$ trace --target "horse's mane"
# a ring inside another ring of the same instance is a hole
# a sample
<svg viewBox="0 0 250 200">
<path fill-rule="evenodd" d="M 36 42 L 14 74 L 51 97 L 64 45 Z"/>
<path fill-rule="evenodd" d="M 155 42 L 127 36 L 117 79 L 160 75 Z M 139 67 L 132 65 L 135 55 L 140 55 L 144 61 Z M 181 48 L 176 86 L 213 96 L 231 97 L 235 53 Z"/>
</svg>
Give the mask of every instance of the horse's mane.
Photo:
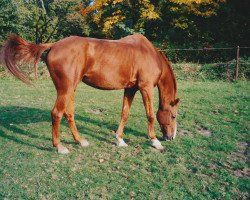
<svg viewBox="0 0 250 200">
<path fill-rule="evenodd" d="M 172 80 L 173 80 L 174 89 L 174 93 L 176 96 L 177 88 L 177 81 L 172 67 L 171 64 L 163 52 L 158 49 L 157 50 L 160 54 L 162 58 L 163 58 L 166 63 L 167 67 L 168 66 Z"/>
</svg>

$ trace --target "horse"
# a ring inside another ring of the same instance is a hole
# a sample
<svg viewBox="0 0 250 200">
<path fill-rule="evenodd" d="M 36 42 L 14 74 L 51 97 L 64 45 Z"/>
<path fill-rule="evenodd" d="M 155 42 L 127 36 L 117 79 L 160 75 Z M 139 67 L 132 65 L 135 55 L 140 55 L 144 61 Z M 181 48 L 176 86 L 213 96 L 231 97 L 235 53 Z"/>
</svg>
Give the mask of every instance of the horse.
<svg viewBox="0 0 250 200">
<path fill-rule="evenodd" d="M 60 123 L 63 116 L 66 118 L 74 140 L 84 147 L 90 144 L 84 137 L 81 137 L 77 129 L 74 118 L 74 112 L 75 92 L 78 84 L 81 82 L 98 89 L 107 90 L 113 90 L 124 89 L 123 103 L 120 122 L 116 134 L 117 146 L 124 147 L 128 146 L 123 139 L 123 129 L 128 118 L 131 105 L 136 92 L 139 90 L 142 96 L 148 123 L 148 136 L 152 143 L 152 146 L 160 150 L 165 149 L 155 135 L 154 127 L 155 117 L 158 119 L 164 139 L 172 140 L 176 137 L 177 127 L 176 122 L 179 98 L 176 98 L 177 92 L 177 82 L 171 64 L 163 53 L 156 48 L 147 38 L 139 34 L 132 35 L 116 40 L 99 39 L 86 37 L 72 36 L 63 39 L 53 43 L 38 44 L 30 43 L 19 36 L 15 34 L 11 34 L 6 41 L 2 49 L 3 63 L 10 73 L 28 85 L 32 83 L 24 72 L 18 67 L 25 63 L 33 63 L 37 75 L 37 63 L 43 56 L 57 92 L 57 98 L 51 112 L 52 120 L 52 143 L 59 153 L 64 154 L 69 153 L 68 149 L 60 143 Z M 159 106 L 156 117 L 153 108 L 154 86 L 158 86 L 159 100 Z"/>
</svg>

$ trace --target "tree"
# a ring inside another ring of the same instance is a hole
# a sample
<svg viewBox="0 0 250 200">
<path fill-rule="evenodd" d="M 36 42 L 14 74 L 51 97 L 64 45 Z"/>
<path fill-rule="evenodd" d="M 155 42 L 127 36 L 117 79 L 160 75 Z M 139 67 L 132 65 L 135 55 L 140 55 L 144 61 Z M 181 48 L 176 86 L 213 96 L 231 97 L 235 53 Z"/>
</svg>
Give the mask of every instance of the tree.
<svg viewBox="0 0 250 200">
<path fill-rule="evenodd" d="M 135 33 L 142 33 L 152 41 L 160 48 L 167 48 L 214 47 L 250 46 L 250 23 L 249 0 L 142 0 L 43 0 L 1 0 L 0 9 L 0 44 L 4 41 L 9 33 L 16 33 L 30 41 L 38 43 L 42 43 L 54 41 L 72 35 L 88 36 L 102 38 L 117 39 Z M 182 56 L 189 59 L 199 57 L 203 57 L 199 54 L 190 54 L 182 52 Z M 244 53 L 242 49 L 241 54 Z"/>
<path fill-rule="evenodd" d="M 22 16 L 26 18 L 26 21 L 24 22 L 25 26 L 29 28 L 30 35 L 30 39 L 38 43 L 44 43 L 67 36 L 73 33 L 77 33 L 80 35 L 84 34 L 84 29 L 83 27 L 84 23 L 84 19 L 79 15 L 77 11 L 77 7 L 81 2 L 80 0 L 76 1 L 70 0 L 19 0 L 18 6 L 19 10 L 23 14 Z M 73 30 L 72 28 L 68 28 L 73 25 Z"/>
<path fill-rule="evenodd" d="M 21 25 L 17 22 L 19 22 L 19 18 L 16 5 L 11 2 L 13 1 L 5 0 L 1 0 L 0 9 L 0 44 L 5 40 L 9 33 L 15 32 L 17 33 Z"/>
<path fill-rule="evenodd" d="M 80 11 L 83 16 L 91 16 L 87 19 L 94 22 L 93 26 L 97 27 L 101 30 L 101 35 L 107 37 L 116 38 L 136 32 L 144 33 L 144 25 L 146 21 L 153 20 L 160 18 L 153 4 L 148 0 L 140 0 L 142 1 L 136 0 L 96 0 L 92 4 L 82 7 Z M 100 34 L 95 32 L 93 29 L 94 34 Z"/>
<path fill-rule="evenodd" d="M 161 0 L 160 3 L 160 10 L 162 22 L 162 27 L 160 31 L 160 38 L 172 41 L 178 45 L 183 46 L 183 44 L 190 47 L 190 43 L 194 48 L 204 43 L 208 43 L 213 42 L 213 38 L 211 34 L 211 31 L 207 29 L 209 25 L 211 18 L 216 18 L 219 10 L 225 3 L 225 0 L 191 0 L 187 1 L 181 0 L 175 0 L 165 1 Z"/>
<path fill-rule="evenodd" d="M 11 0 L 2 0 L 0 6 L 0 42 L 6 39 L 7 35 L 10 33 L 15 33 L 33 42 L 38 43 L 45 43 L 51 41 L 57 40 L 66 36 L 72 35 L 76 35 L 87 36 L 90 32 L 88 29 L 89 27 L 85 19 L 78 11 L 79 4 L 84 1 L 78 0 Z"/>
</svg>

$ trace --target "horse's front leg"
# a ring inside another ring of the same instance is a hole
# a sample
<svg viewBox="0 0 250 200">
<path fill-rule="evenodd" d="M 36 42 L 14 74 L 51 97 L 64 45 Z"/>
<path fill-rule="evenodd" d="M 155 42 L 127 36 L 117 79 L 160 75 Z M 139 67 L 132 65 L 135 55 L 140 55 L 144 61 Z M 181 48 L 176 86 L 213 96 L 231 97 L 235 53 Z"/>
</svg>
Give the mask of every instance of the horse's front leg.
<svg viewBox="0 0 250 200">
<path fill-rule="evenodd" d="M 155 116 L 153 108 L 153 98 L 154 94 L 153 87 L 149 86 L 148 87 L 140 88 L 140 92 L 141 92 L 145 108 L 148 121 L 148 136 L 151 140 L 152 142 L 152 146 L 160 150 L 164 149 L 160 142 L 156 137 L 154 130 L 154 126 Z"/>
<path fill-rule="evenodd" d="M 121 147 L 124 147 L 129 146 L 124 142 L 123 137 L 123 132 L 126 121 L 127 121 L 130 109 L 134 96 L 137 90 L 138 89 L 134 89 L 130 88 L 132 89 L 125 89 L 124 91 L 123 104 L 122 108 L 121 119 L 118 129 L 116 133 L 117 143 L 117 145 Z"/>
</svg>

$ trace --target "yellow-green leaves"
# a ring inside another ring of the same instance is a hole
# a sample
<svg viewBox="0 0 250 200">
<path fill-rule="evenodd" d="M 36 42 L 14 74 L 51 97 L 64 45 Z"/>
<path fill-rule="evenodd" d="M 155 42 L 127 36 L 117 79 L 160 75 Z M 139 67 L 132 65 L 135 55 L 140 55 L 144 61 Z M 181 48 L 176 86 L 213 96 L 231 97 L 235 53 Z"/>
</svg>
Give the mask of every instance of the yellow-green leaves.
<svg viewBox="0 0 250 200">
<path fill-rule="evenodd" d="M 141 10 L 140 8 L 141 17 L 147 19 L 158 19 L 159 17 L 159 13 L 157 13 L 153 4 L 151 4 L 149 0 L 143 0 L 141 1 L 142 5 Z"/>
<path fill-rule="evenodd" d="M 124 24 L 126 21 L 130 21 L 133 23 L 134 27 L 141 28 L 143 27 L 146 20 L 153 20 L 161 18 L 154 5 L 148 0 L 140 0 L 135 1 L 127 0 L 95 0 L 92 4 L 86 7 L 82 7 L 80 11 L 83 16 L 87 16 L 90 15 L 92 19 L 102 31 L 105 35 L 110 36 L 112 35 L 112 29 L 122 23 Z M 131 15 L 137 16 L 131 19 Z M 136 13 L 130 13 L 134 11 Z"/>
<path fill-rule="evenodd" d="M 225 0 L 168 0 L 171 2 L 177 5 L 172 7 L 171 6 L 171 11 L 176 12 L 180 12 L 180 10 L 185 10 L 185 12 L 199 16 L 204 17 L 208 17 L 213 16 L 217 14 L 216 10 L 222 2 L 223 3 L 227 1 Z"/>
</svg>

